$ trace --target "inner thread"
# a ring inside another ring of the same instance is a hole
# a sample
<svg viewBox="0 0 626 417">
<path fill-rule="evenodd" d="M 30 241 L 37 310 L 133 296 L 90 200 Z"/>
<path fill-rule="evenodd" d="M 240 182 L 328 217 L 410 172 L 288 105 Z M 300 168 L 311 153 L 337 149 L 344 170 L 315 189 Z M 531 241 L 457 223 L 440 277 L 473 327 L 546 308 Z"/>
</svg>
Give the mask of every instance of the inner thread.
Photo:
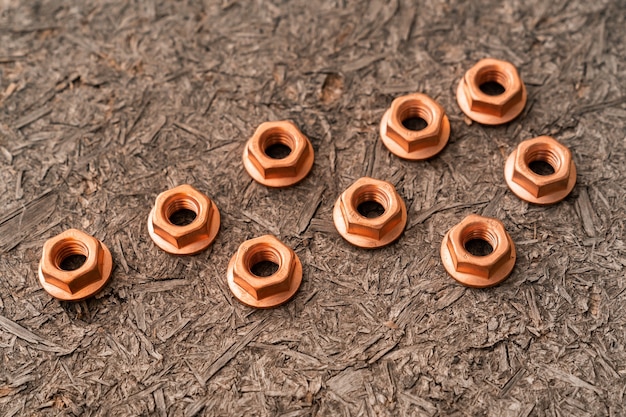
<svg viewBox="0 0 626 417">
<path fill-rule="evenodd" d="M 367 218 L 374 218 L 379 217 L 383 214 L 385 210 L 383 206 L 377 202 L 373 201 L 365 201 L 357 206 L 357 211 L 363 216 Z"/>
<path fill-rule="evenodd" d="M 535 172 L 534 173 L 539 175 L 546 176 L 554 174 L 555 172 L 554 168 L 548 163 L 544 161 L 531 161 L 528 165 L 531 171 Z"/>
<path fill-rule="evenodd" d="M 486 256 L 493 252 L 493 247 L 487 241 L 480 239 L 472 239 L 467 241 L 464 246 L 467 251 L 471 254 L 475 256 Z"/>
<path fill-rule="evenodd" d="M 291 134 L 281 129 L 275 129 L 267 131 L 262 137 L 261 140 L 262 141 L 261 146 L 267 156 L 274 159 L 282 159 L 288 156 L 293 150 L 295 146 L 295 141 Z"/>
<path fill-rule="evenodd" d="M 54 257 L 55 266 L 59 269 L 66 270 L 74 270 L 80 268 L 87 258 L 89 254 L 87 247 L 81 241 L 70 239 L 60 243 Z"/>
<path fill-rule="evenodd" d="M 165 211 L 165 216 L 171 224 L 178 226 L 183 226 L 189 224 L 194 221 L 200 210 L 199 204 L 194 199 L 187 197 L 179 197 L 168 202 Z"/>
<path fill-rule="evenodd" d="M 398 120 L 400 120 L 404 127 L 411 130 L 421 130 L 427 127 L 432 121 L 432 113 L 426 108 L 425 108 L 421 102 L 416 100 L 414 101 L 407 101 L 401 105 L 398 111 Z"/>
<path fill-rule="evenodd" d="M 558 154 L 549 149 L 541 147 L 536 147 L 527 152 L 525 157 L 525 161 L 531 170 L 536 173 L 540 175 L 551 175 L 559 169 L 561 165 L 561 160 Z M 541 167 L 536 164 L 534 164 L 536 169 L 531 165 L 536 162 L 543 162 L 547 164 L 552 168 L 552 172 Z"/>
<path fill-rule="evenodd" d="M 488 229 L 486 225 L 478 225 L 464 231 L 463 238 L 463 245 L 467 251 L 476 256 L 485 256 L 494 251 L 497 246 L 498 242 L 497 236 L 492 231 Z"/>
<path fill-rule="evenodd" d="M 494 81 L 487 81 L 487 82 L 480 84 L 479 89 L 484 93 L 491 96 L 497 96 L 502 94 L 505 92 L 505 88 L 499 83 Z"/>
<path fill-rule="evenodd" d="M 383 191 L 373 186 L 364 187 L 356 193 L 353 203 L 359 213 L 365 217 L 371 218 L 380 216 L 388 209 L 391 204 L 390 197 Z"/>
<path fill-rule="evenodd" d="M 281 258 L 279 253 L 271 247 L 263 247 L 255 250 L 253 249 L 248 258 L 248 268 L 252 274 L 261 277 L 265 277 L 273 275 L 277 271 L 281 264 Z"/>
<path fill-rule="evenodd" d="M 497 68 L 488 67 L 477 73 L 476 83 L 485 94 L 492 95 L 499 95 L 505 92 L 510 83 L 508 75 Z"/>
<path fill-rule="evenodd" d="M 277 271 L 279 266 L 275 263 L 270 261 L 261 261 L 254 264 L 250 267 L 250 272 L 254 275 L 258 277 L 268 277 L 274 275 Z"/>
</svg>

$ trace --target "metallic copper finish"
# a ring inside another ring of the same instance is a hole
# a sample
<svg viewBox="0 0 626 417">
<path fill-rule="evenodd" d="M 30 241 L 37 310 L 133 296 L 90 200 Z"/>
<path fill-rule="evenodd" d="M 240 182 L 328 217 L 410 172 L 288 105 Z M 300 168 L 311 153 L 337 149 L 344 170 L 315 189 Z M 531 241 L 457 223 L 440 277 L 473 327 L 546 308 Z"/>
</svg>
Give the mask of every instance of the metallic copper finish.
<svg viewBox="0 0 626 417">
<path fill-rule="evenodd" d="M 244 148 L 243 159 L 244 166 L 249 175 L 256 181 L 266 186 L 273 187 L 286 187 L 296 184 L 305 178 L 311 170 L 314 160 L 314 152 L 311 144 L 307 137 L 302 134 L 295 124 L 289 121 L 263 122 L 257 129 Z M 291 151 L 289 155 L 281 159 L 272 158 L 265 153 L 270 146 L 280 144 L 288 147 Z"/>
<path fill-rule="evenodd" d="M 398 239 L 404 230 L 407 220 L 407 213 L 405 204 L 393 185 L 389 182 L 366 177 L 359 179 L 341 194 L 334 207 L 333 216 L 335 227 L 343 238 L 353 245 L 365 248 L 378 248 L 389 244 Z M 380 217 L 370 218 L 361 215 L 358 211 L 358 205 L 369 201 L 378 202 L 384 209 L 384 213 Z"/>
<path fill-rule="evenodd" d="M 205 195 L 189 185 L 181 185 L 158 195 L 154 206 L 149 215 L 148 222 L 148 228 L 150 236 L 156 245 L 163 250 L 171 254 L 182 255 L 189 255 L 196 254 L 208 248 L 216 237 L 220 226 L 220 214 L 216 205 Z M 181 226 L 171 223 L 169 219 L 172 214 L 183 209 L 191 210 L 196 214 L 196 218 L 189 224 Z"/>
<path fill-rule="evenodd" d="M 79 301 L 91 297 L 103 288 L 110 278 L 112 269 L 112 257 L 108 248 L 97 239 L 81 231 L 74 229 L 70 229 L 46 241 L 44 245 L 38 273 L 41 284 L 45 291 L 57 299 L 69 301 Z M 85 263 L 75 270 L 62 270 L 61 263 L 71 255 L 82 255 L 86 257 Z"/>
<path fill-rule="evenodd" d="M 504 172 L 507 184 L 513 193 L 521 199 L 534 204 L 543 205 L 553 204 L 562 200 L 570 193 L 576 182 L 576 168 L 569 149 L 550 136 L 540 136 L 520 143 L 507 159 Z M 549 175 L 538 175 L 529 168 L 529 164 L 535 161 L 542 161 L 547 163 L 554 169 L 554 173 Z"/>
<path fill-rule="evenodd" d="M 462 111 L 471 119 L 479 123 L 490 125 L 497 125 L 506 123 L 512 120 L 521 113 L 526 103 L 527 95 L 525 86 L 515 66 L 508 62 L 494 59 L 482 59 L 469 70 L 465 74 L 459 83 L 457 91 L 457 101 Z M 500 95 L 489 95 L 481 91 L 480 86 L 487 82 L 497 82 L 506 90 Z"/>
<path fill-rule="evenodd" d="M 450 229 L 445 235 L 441 245 L 441 256 L 443 265 L 447 272 L 456 280 L 466 286 L 480 288 L 495 286 L 508 277 L 512 271 L 516 260 L 516 253 L 514 244 L 510 236 L 506 231 L 502 222 L 496 219 L 472 214 Z M 474 256 L 466 250 L 465 244 L 474 239 L 484 240 L 489 243 L 494 250 L 486 256 Z"/>
<path fill-rule="evenodd" d="M 450 124 L 443 108 L 435 101 L 424 94 L 415 93 L 396 98 L 382 118 L 380 126 L 380 134 L 382 142 L 392 153 L 401 158 L 409 160 L 421 160 L 431 158 L 440 152 L 447 144 L 450 134 Z M 414 117 L 422 118 L 427 124 L 426 128 L 419 130 L 407 129 L 402 122 Z"/>
<path fill-rule="evenodd" d="M 302 281 L 302 265 L 294 251 L 272 235 L 266 235 L 258 238 L 251 239 L 241 244 L 235 255 L 231 258 L 227 272 L 227 279 L 230 290 L 239 301 L 248 306 L 258 308 L 272 308 L 283 304 L 290 300 L 296 293 Z M 278 265 L 278 270 L 270 276 L 262 277 L 255 275 L 251 270 L 254 265 L 263 261 L 269 261 Z"/>
</svg>

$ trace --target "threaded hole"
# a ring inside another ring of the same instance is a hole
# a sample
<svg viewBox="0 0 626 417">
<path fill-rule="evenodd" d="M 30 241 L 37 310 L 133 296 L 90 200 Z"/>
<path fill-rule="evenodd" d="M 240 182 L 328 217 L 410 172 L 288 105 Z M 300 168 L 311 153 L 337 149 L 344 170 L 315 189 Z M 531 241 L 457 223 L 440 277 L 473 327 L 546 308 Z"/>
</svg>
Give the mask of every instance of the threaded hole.
<svg viewBox="0 0 626 417">
<path fill-rule="evenodd" d="M 412 100 L 404 103 L 398 111 L 398 118 L 406 129 L 417 131 L 422 130 L 426 128 L 432 119 L 432 115 L 428 109 L 424 108 L 422 103 L 416 100 Z"/>
<path fill-rule="evenodd" d="M 525 160 L 530 170 L 539 175 L 545 176 L 554 174 L 561 165 L 561 161 L 559 155 L 549 149 L 542 146 L 536 146 L 529 151 L 526 155 Z"/>
<path fill-rule="evenodd" d="M 182 198 L 180 197 L 168 202 L 165 213 L 168 220 L 172 225 L 181 226 L 185 226 L 191 224 L 196 218 L 199 211 L 199 204 L 194 200 L 190 198 Z"/>
<path fill-rule="evenodd" d="M 491 96 L 497 96 L 502 94 L 505 92 L 505 88 L 499 83 L 494 81 L 488 81 L 479 85 L 480 90 L 484 93 Z"/>
<path fill-rule="evenodd" d="M 384 207 L 379 203 L 375 201 L 365 201 L 357 206 L 357 211 L 363 216 L 367 218 L 373 218 L 380 217 L 385 211 Z"/>
<path fill-rule="evenodd" d="M 294 138 L 287 132 L 282 129 L 275 128 L 266 132 L 261 139 L 262 143 L 261 146 L 267 156 L 273 159 L 283 159 L 290 155 L 295 145 Z"/>
<path fill-rule="evenodd" d="M 261 277 L 268 277 L 276 273 L 278 269 L 278 264 L 270 261 L 261 261 L 251 266 L 250 272 L 256 276 Z"/>
<path fill-rule="evenodd" d="M 63 259 L 59 264 L 59 268 L 66 271 L 72 271 L 78 269 L 85 263 L 87 258 L 83 255 L 77 254 L 75 255 L 70 255 Z"/>
<path fill-rule="evenodd" d="M 467 241 L 464 246 L 467 251 L 471 254 L 475 256 L 487 256 L 493 252 L 493 247 L 487 241 L 480 239 L 472 239 Z"/>
<path fill-rule="evenodd" d="M 257 277 L 268 277 L 274 275 L 278 270 L 280 266 L 280 255 L 274 250 L 270 248 L 263 248 L 250 254 L 248 263 L 250 272 Z"/>
<path fill-rule="evenodd" d="M 283 159 L 290 155 L 292 150 L 287 146 L 283 144 L 274 144 L 269 146 L 265 150 L 265 154 L 273 159 Z"/>
<path fill-rule="evenodd" d="M 499 69 L 491 67 L 487 67 L 478 73 L 476 82 L 483 93 L 492 96 L 497 96 L 503 94 L 506 90 L 510 83 L 508 76 Z"/>
<path fill-rule="evenodd" d="M 545 176 L 554 174 L 555 172 L 554 168 L 548 163 L 544 161 L 531 161 L 528 165 L 529 169 L 535 173 L 539 175 Z"/>
<path fill-rule="evenodd" d="M 464 234 L 464 239 L 463 246 L 469 253 L 475 256 L 486 256 L 492 253 L 498 241 L 496 236 L 484 226 L 476 226 L 468 230 Z"/>
<path fill-rule="evenodd" d="M 173 224 L 179 226 L 184 226 L 190 224 L 194 221 L 197 216 L 195 212 L 191 210 L 187 209 L 178 210 L 171 214 L 168 220 Z"/>
<path fill-rule="evenodd" d="M 410 117 L 401 121 L 404 127 L 410 130 L 418 131 L 421 130 L 425 129 L 428 125 L 428 123 L 423 118 L 419 117 Z"/>
<path fill-rule="evenodd" d="M 60 243 L 58 250 L 55 257 L 55 264 L 60 270 L 71 271 L 78 269 L 86 262 L 88 254 L 88 249 L 82 242 L 74 240 L 68 240 Z"/>
<path fill-rule="evenodd" d="M 390 205 L 390 197 L 383 191 L 373 186 L 364 186 L 355 195 L 354 205 L 359 213 L 366 218 L 375 218 L 383 215 Z"/>
</svg>

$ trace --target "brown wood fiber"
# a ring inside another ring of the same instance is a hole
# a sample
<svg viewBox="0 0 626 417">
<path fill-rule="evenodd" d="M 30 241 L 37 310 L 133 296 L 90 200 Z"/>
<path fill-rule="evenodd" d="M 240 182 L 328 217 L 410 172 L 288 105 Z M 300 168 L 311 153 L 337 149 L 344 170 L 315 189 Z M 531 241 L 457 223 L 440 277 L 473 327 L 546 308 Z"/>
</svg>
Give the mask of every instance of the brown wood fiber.
<svg viewBox="0 0 626 417">
<path fill-rule="evenodd" d="M 624 238 L 626 203 L 626 3 L 618 0 L 496 1 L 435 0 L 430 2 L 321 0 L 269 1 L 23 1 L 0 1 L 0 416 L 198 415 L 318 416 L 626 416 L 626 249 Z M 486 290 L 464 289 L 446 275 L 437 253 L 445 231 L 471 212 L 501 219 L 517 245 L 518 259 L 512 275 L 501 286 Z M 251 310 L 234 300 L 225 281 L 228 261 L 243 240 L 273 232 L 296 251 L 304 266 L 303 286 L 291 303 L 270 311 Z M 74 226 L 106 242 L 115 262 L 112 281 L 98 297 L 76 304 L 54 301 L 38 284 L 37 267 L 44 240 Z M 391 181 L 407 202 L 408 228 L 396 244 L 372 252 L 345 243 L 333 228 L 331 211 L 338 194 L 357 178 L 366 175 Z M 147 235 L 146 220 L 157 193 L 186 182 L 213 198 L 222 213 L 222 228 L 212 248 L 196 257 L 174 257 L 158 249 Z M 578 170 L 578 183 L 568 198 L 553 207 L 535 207 L 510 194 L 502 177 L 505 158 L 522 139 L 550 134 L 571 148 Z M 295 188 L 270 190 L 252 181 L 240 163 L 244 143 L 262 121 L 292 119 L 312 142 L 317 157 L 311 174 Z M 462 74 L 481 57 L 508 59 L 518 67 L 528 89 L 528 104 L 519 119 L 498 128 L 467 123 L 455 102 L 455 89 Z M 451 140 L 441 154 L 426 162 L 407 162 L 391 155 L 378 140 L 379 120 L 395 96 L 418 91 L 428 94 L 446 109 L 452 128 Z"/>
</svg>

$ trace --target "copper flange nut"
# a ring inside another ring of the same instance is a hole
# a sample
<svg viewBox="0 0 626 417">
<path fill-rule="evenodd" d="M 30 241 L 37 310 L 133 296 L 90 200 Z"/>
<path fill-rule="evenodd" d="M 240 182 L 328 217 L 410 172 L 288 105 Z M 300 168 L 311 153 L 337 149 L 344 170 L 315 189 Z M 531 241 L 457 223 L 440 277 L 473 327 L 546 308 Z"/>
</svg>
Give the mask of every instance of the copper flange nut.
<svg viewBox="0 0 626 417">
<path fill-rule="evenodd" d="M 248 306 L 258 308 L 271 308 L 284 304 L 294 296 L 300 286 L 302 279 L 302 264 L 294 251 L 271 234 L 248 240 L 241 244 L 229 263 L 227 273 L 227 279 L 230 290 L 239 301 Z M 277 265 L 277 270 L 272 275 L 265 277 L 255 275 L 252 271 L 254 266 L 262 262 L 271 262 Z"/>
<path fill-rule="evenodd" d="M 392 153 L 401 158 L 409 160 L 422 160 L 430 158 L 439 153 L 447 144 L 450 134 L 450 124 L 443 108 L 435 101 L 425 94 L 416 93 L 395 98 L 390 107 L 383 116 L 380 126 L 380 136 L 383 143 Z M 420 118 L 426 122 L 426 127 L 419 130 L 409 129 L 403 123 L 412 118 Z"/>
<path fill-rule="evenodd" d="M 482 288 L 494 286 L 498 284 L 508 277 L 512 271 L 516 260 L 516 253 L 514 244 L 510 236 L 506 231 L 502 222 L 496 219 L 472 214 L 468 216 L 448 231 L 443 239 L 440 252 L 443 265 L 450 276 L 462 284 L 469 287 Z M 492 247 L 492 252 L 484 257 L 471 254 L 466 248 L 466 244 L 473 240 L 481 240 L 487 242 Z"/>
<path fill-rule="evenodd" d="M 293 185 L 303 180 L 311 170 L 314 160 L 314 153 L 312 145 L 306 136 L 302 134 L 296 125 L 289 121 L 263 122 L 256 130 L 254 134 L 248 141 L 243 152 L 243 160 L 244 166 L 249 175 L 257 182 L 266 186 L 279 188 Z M 274 145 L 282 145 L 288 148 L 290 152 L 286 157 L 278 159 L 268 155 L 267 150 Z"/>
<path fill-rule="evenodd" d="M 333 218 L 335 226 L 340 235 L 350 243 L 356 246 L 366 248 L 378 248 L 389 244 L 398 239 L 404 230 L 407 220 L 407 213 L 405 203 L 390 182 L 364 177 L 357 180 L 341 194 L 335 204 L 333 212 Z M 380 216 L 371 218 L 365 216 L 359 212 L 359 206 L 367 202 L 379 203 L 384 211 Z"/>
<path fill-rule="evenodd" d="M 509 156 L 506 161 L 504 173 L 507 184 L 513 193 L 521 199 L 534 204 L 543 205 L 553 204 L 562 200 L 570 193 L 576 182 L 576 167 L 569 149 L 548 135 L 535 138 L 523 141 L 518 146 Z M 530 164 L 537 161 L 545 162 L 553 169 L 553 173 L 546 175 L 537 174 L 531 169 Z"/>
<path fill-rule="evenodd" d="M 155 205 L 149 215 L 148 224 L 149 235 L 157 246 L 168 253 L 178 255 L 189 255 L 196 254 L 208 248 L 216 238 L 220 227 L 220 213 L 214 202 L 205 195 L 190 185 L 182 185 L 161 193 L 156 198 Z M 182 210 L 191 210 L 196 217 L 188 224 L 180 225 L 173 224 L 170 219 L 173 214 Z"/>
<path fill-rule="evenodd" d="M 79 230 L 70 229 L 46 241 L 44 245 L 38 273 L 40 282 L 45 291 L 57 299 L 69 301 L 79 301 L 91 297 L 103 288 L 110 278 L 113 264 L 111 253 L 107 247 L 97 239 Z M 85 262 L 76 269 L 70 270 L 63 269 L 63 262 L 70 257 L 76 255 L 85 256 Z"/>
<path fill-rule="evenodd" d="M 497 125 L 506 123 L 517 117 L 524 109 L 527 98 L 526 88 L 515 66 L 508 62 L 489 58 L 481 60 L 465 73 L 457 88 L 457 101 L 462 111 L 471 119 L 479 123 L 490 125 Z M 488 83 L 497 83 L 503 88 L 503 92 L 492 95 L 485 93 L 480 88 Z"/>
</svg>

